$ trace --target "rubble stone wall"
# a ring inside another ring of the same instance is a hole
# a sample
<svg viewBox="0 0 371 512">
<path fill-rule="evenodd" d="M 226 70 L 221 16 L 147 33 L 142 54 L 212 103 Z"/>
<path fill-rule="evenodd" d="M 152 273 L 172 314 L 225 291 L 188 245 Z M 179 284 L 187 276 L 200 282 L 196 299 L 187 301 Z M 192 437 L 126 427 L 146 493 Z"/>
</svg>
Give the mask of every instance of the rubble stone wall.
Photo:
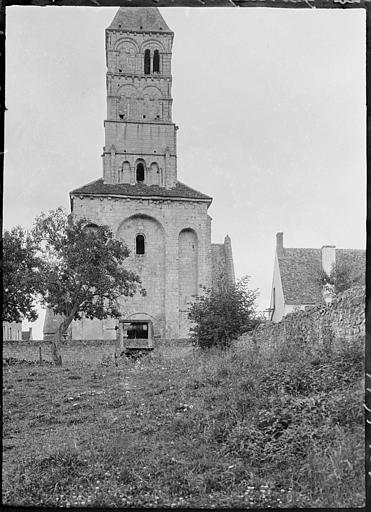
<svg viewBox="0 0 371 512">
<path fill-rule="evenodd" d="M 318 305 L 306 311 L 299 311 L 288 314 L 279 323 L 265 322 L 260 325 L 252 332 L 242 338 L 254 342 L 262 351 L 277 350 L 291 344 L 300 345 L 312 350 L 325 349 L 330 349 L 335 351 L 345 344 L 363 343 L 365 334 L 365 286 L 358 285 L 342 293 L 329 305 Z"/>
</svg>

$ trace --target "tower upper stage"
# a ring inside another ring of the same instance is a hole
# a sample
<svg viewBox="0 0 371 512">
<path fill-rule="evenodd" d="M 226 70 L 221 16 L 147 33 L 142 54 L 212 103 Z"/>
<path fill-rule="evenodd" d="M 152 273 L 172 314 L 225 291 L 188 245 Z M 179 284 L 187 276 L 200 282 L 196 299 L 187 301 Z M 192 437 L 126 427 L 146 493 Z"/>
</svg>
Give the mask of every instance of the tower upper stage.
<svg viewBox="0 0 371 512">
<path fill-rule="evenodd" d="M 112 184 L 121 183 L 155 185 L 160 187 L 171 188 L 175 186 L 177 181 L 176 154 L 176 125 L 172 122 L 171 71 L 171 64 L 173 33 L 166 24 L 157 8 L 132 7 L 128 8 L 121 7 L 106 31 L 106 55 L 107 73 L 106 77 L 107 95 L 107 118 L 105 122 L 105 145 L 103 155 L 103 182 Z"/>
</svg>

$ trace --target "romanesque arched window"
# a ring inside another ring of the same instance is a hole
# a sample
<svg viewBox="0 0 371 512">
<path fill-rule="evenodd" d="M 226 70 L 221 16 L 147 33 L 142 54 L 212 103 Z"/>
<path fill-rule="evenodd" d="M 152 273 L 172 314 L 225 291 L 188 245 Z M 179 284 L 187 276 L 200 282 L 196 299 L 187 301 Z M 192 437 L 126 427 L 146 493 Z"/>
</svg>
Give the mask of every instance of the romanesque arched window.
<svg viewBox="0 0 371 512">
<path fill-rule="evenodd" d="M 146 74 L 150 74 L 150 63 L 151 65 L 150 50 L 148 49 L 146 49 L 144 55 L 144 73 Z"/>
<path fill-rule="evenodd" d="M 159 52 L 158 50 L 154 50 L 153 61 L 153 72 L 160 72 L 160 59 Z"/>
<path fill-rule="evenodd" d="M 139 255 L 143 255 L 145 252 L 145 240 L 143 235 L 140 234 L 136 236 L 136 254 Z"/>
<path fill-rule="evenodd" d="M 139 162 L 137 165 L 136 170 L 136 181 L 139 182 L 144 182 L 145 178 L 145 172 L 143 163 Z"/>
</svg>

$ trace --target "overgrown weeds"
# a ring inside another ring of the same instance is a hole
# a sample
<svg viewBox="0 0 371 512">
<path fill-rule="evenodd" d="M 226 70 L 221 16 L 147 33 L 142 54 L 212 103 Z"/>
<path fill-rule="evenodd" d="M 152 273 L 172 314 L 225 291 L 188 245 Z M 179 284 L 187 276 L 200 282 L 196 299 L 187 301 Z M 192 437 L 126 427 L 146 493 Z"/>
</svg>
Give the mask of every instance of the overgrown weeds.
<svg viewBox="0 0 371 512">
<path fill-rule="evenodd" d="M 363 353 L 358 347 L 345 348 L 340 354 L 304 354 L 292 349 L 291 353 L 260 354 L 258 348 L 235 343 L 228 352 L 215 349 L 204 351 L 181 346 L 162 347 L 136 361 L 124 359 L 116 367 L 113 358 L 101 358 L 99 362 L 60 369 L 11 365 L 11 369 L 4 368 L 5 393 L 4 402 L 4 445 L 3 502 L 14 505 L 88 506 L 253 507 L 360 507 L 364 505 L 363 466 L 362 400 Z"/>
</svg>

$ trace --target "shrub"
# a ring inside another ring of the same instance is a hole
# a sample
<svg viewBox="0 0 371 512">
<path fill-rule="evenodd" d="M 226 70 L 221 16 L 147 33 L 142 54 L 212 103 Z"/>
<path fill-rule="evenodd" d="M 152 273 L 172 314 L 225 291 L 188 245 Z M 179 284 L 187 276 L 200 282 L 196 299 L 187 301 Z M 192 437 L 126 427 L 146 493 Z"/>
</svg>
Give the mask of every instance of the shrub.
<svg viewBox="0 0 371 512">
<path fill-rule="evenodd" d="M 259 321 L 255 309 L 255 301 L 258 294 L 257 290 L 249 290 L 248 285 L 249 277 L 245 276 L 236 283 L 230 283 L 225 280 L 221 280 L 217 288 L 213 289 L 204 288 L 204 293 L 196 298 L 189 311 L 189 319 L 195 324 L 191 329 L 191 336 L 193 343 L 203 349 L 207 349 L 213 347 L 218 347 L 224 349 L 230 346 L 232 341 L 242 334 L 251 330 L 256 326 Z"/>
<path fill-rule="evenodd" d="M 339 261 L 332 265 L 331 271 L 329 275 L 322 270 L 319 271 L 317 281 L 322 285 L 330 285 L 333 291 L 336 295 L 345 291 L 355 285 L 364 284 L 365 280 L 365 271 L 364 267 L 355 265 L 348 261 Z"/>
</svg>

